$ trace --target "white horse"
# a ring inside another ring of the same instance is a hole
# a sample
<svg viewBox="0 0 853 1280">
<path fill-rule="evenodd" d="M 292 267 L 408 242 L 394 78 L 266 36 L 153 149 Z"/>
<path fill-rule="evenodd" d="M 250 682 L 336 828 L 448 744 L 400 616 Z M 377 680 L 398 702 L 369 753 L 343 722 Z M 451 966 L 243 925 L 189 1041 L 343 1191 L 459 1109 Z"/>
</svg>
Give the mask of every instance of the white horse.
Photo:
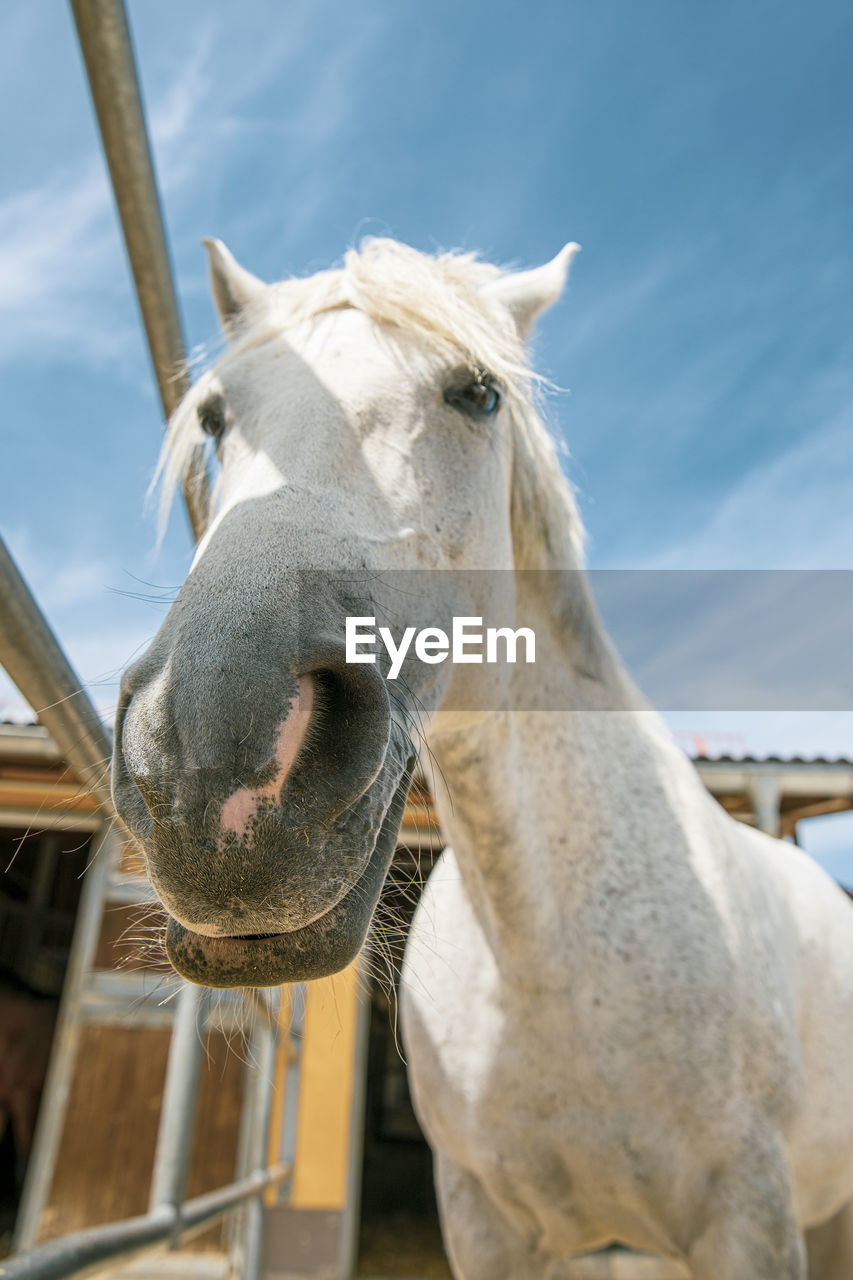
<svg viewBox="0 0 853 1280">
<path fill-rule="evenodd" d="M 416 916 L 403 974 L 404 1028 L 415 1104 L 435 1153 L 443 1225 L 454 1272 L 464 1280 L 564 1278 L 575 1255 L 613 1242 L 681 1260 L 698 1280 L 852 1280 L 853 1267 L 853 909 L 840 890 L 801 852 L 733 822 L 711 798 L 618 666 L 580 574 L 580 521 L 532 396 L 523 343 L 536 316 L 562 292 L 574 245 L 539 270 L 508 274 L 458 254 L 430 258 L 387 240 L 348 253 L 342 269 L 268 287 L 240 267 L 220 243 L 209 245 L 214 289 L 229 346 L 174 415 L 164 459 L 167 499 L 203 432 L 213 437 L 221 465 L 219 506 L 183 588 L 149 651 L 125 676 L 117 720 L 114 789 L 118 809 L 146 851 L 151 877 L 171 917 L 166 948 L 180 973 L 211 985 L 275 983 L 313 977 L 344 965 L 361 947 L 396 839 L 418 720 L 445 783 L 436 800 L 451 847 L 431 877 Z M 407 656 L 399 682 L 383 666 L 345 660 L 345 618 L 370 615 L 400 630 L 489 613 L 485 576 L 441 570 L 514 570 L 508 605 L 536 631 L 536 663 L 489 669 Z M 419 571 L 421 587 L 402 590 L 390 570 Z"/>
</svg>

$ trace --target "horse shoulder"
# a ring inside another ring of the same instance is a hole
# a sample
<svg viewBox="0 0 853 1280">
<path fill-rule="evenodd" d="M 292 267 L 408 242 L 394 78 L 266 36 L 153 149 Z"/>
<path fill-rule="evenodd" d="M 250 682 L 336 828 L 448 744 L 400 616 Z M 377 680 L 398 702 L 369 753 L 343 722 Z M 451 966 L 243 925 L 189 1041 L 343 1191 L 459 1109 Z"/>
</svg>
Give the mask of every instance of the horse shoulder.
<svg viewBox="0 0 853 1280">
<path fill-rule="evenodd" d="M 420 1121 L 432 1144 L 457 1150 L 465 1127 L 472 1124 L 493 1056 L 507 1037 L 500 982 L 494 958 L 464 890 L 453 850 L 446 849 L 434 867 L 417 907 L 404 956 L 400 993 L 402 1030 L 412 1096 Z"/>
</svg>

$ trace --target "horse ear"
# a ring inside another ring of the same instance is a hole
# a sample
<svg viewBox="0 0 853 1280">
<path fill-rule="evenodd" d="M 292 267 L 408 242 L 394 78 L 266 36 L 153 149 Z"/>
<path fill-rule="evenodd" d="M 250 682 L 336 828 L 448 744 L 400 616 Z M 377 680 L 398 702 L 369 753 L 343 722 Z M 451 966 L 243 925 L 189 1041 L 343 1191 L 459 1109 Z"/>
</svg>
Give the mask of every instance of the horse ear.
<svg viewBox="0 0 853 1280">
<path fill-rule="evenodd" d="M 211 284 L 214 300 L 224 329 L 227 334 L 244 309 L 261 294 L 266 287 L 263 282 L 241 266 L 220 239 L 206 239 L 202 241 L 208 253 Z"/>
<path fill-rule="evenodd" d="M 572 259 L 581 247 L 573 241 L 564 247 L 551 261 L 538 268 L 522 272 L 508 273 L 485 288 L 488 296 L 495 298 L 508 308 L 514 319 L 521 338 L 527 338 L 538 315 L 558 299 L 564 288 Z"/>
</svg>

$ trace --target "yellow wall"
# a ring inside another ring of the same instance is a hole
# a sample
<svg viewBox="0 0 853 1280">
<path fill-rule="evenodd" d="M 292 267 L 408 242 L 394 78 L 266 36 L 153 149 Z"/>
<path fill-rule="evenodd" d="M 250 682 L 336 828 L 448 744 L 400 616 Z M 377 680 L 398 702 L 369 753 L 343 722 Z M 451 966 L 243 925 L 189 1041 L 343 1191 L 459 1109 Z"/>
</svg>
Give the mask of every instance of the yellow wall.
<svg viewBox="0 0 853 1280">
<path fill-rule="evenodd" d="M 287 1200 L 295 1209 L 342 1209 L 346 1203 L 352 1129 L 359 996 L 357 961 L 341 974 L 308 984 L 299 1077 L 299 1104 L 294 1167 Z M 279 1158 L 279 1140 L 283 1115 L 287 1049 L 280 1050 L 276 1066 L 278 1086 L 272 1123 L 271 1162 Z M 289 1021 L 289 1000 L 283 1005 L 282 1018 Z"/>
</svg>

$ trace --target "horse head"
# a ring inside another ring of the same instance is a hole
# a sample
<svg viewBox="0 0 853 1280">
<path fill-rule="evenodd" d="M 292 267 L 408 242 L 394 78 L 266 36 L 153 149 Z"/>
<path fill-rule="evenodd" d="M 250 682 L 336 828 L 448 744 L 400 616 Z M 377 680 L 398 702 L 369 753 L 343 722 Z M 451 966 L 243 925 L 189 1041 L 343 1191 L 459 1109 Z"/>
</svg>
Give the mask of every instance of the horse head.
<svg viewBox="0 0 853 1280">
<path fill-rule="evenodd" d="M 113 788 L 117 811 L 146 854 L 150 878 L 169 916 L 166 951 L 180 974 L 210 986 L 267 985 L 318 977 L 344 967 L 362 947 L 393 851 L 418 746 L 416 727 L 453 700 L 453 688 L 469 671 L 412 660 L 393 683 L 383 662 L 347 662 L 346 618 L 372 617 L 398 628 L 447 622 L 450 614 L 482 611 L 475 588 L 445 589 L 457 569 L 512 569 L 536 563 L 570 527 L 572 514 L 550 443 L 534 408 L 524 343 L 533 320 L 562 290 L 575 245 L 538 270 L 507 274 L 463 254 L 429 257 L 391 241 L 373 241 L 347 254 L 342 268 L 268 287 L 239 266 L 220 242 L 208 243 L 213 291 L 226 337 L 225 353 L 188 393 L 170 423 L 161 469 L 167 503 L 197 443 L 208 438 L 219 464 L 216 508 L 184 584 L 148 651 L 124 673 L 116 719 Z M 550 486 L 563 506 L 552 527 L 526 518 L 520 535 L 518 509 L 541 505 L 535 486 Z M 401 591 L 398 573 L 419 574 L 419 590 Z"/>
</svg>

